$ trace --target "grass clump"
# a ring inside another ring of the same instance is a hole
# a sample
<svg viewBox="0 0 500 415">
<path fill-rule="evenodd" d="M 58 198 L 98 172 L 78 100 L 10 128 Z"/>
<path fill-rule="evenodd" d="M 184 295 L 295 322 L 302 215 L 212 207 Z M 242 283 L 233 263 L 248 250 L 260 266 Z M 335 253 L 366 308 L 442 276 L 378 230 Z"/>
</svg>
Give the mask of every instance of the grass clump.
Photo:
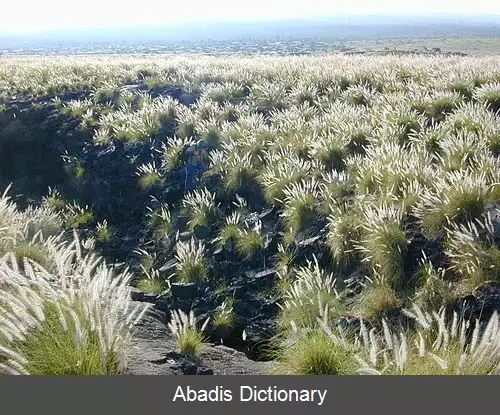
<svg viewBox="0 0 500 415">
<path fill-rule="evenodd" d="M 94 220 L 94 215 L 88 206 L 82 207 L 74 203 L 66 206 L 66 210 L 63 215 L 65 219 L 63 224 L 68 227 L 78 228 L 82 225 L 85 225 Z"/>
<path fill-rule="evenodd" d="M 283 203 L 285 207 L 285 212 L 283 213 L 285 225 L 291 233 L 295 233 L 314 221 L 317 216 L 317 208 L 318 188 L 319 184 L 315 179 L 308 181 L 302 181 L 298 183 L 294 183 L 285 187 L 284 192 L 285 197 Z"/>
<path fill-rule="evenodd" d="M 428 234 L 435 235 L 442 230 L 445 225 L 452 222 L 458 224 L 462 224 L 480 218 L 484 210 L 485 204 L 492 189 L 488 187 L 488 181 L 484 174 L 474 174 L 461 171 L 457 171 L 448 173 L 444 178 L 438 178 L 434 184 L 434 188 L 425 192 L 415 209 L 416 214 L 420 217 L 424 231 Z"/>
<path fill-rule="evenodd" d="M 0 373 L 52 375 L 107 375 L 123 373 L 126 368 L 127 356 L 134 325 L 148 306 L 132 307 L 129 285 L 131 274 L 123 273 L 116 275 L 92 253 L 84 254 L 84 249 L 75 231 L 74 241 L 61 243 L 59 239 L 47 239 L 44 243 L 55 261 L 54 273 L 49 272 L 26 261 L 22 270 L 6 261 L 0 261 L 2 284 L 0 291 Z"/>
<path fill-rule="evenodd" d="M 233 327 L 235 318 L 234 307 L 234 299 L 229 299 L 224 301 L 221 305 L 217 307 L 214 313 L 213 319 L 213 323 L 214 328 L 223 328 L 230 329 Z"/>
<path fill-rule="evenodd" d="M 454 301 L 456 297 L 451 288 L 450 283 L 445 280 L 445 270 L 441 268 L 435 269 L 432 265 L 430 261 L 428 261 L 425 256 L 421 261 L 420 269 L 416 276 L 418 280 L 418 285 L 413 298 L 414 303 L 427 309 L 438 309 L 449 304 Z"/>
<path fill-rule="evenodd" d="M 225 223 L 219 232 L 217 239 L 217 246 L 220 248 L 225 246 L 229 242 L 235 244 L 241 231 L 240 228 L 240 224 L 242 219 L 240 214 L 238 212 L 234 212 L 225 218 Z"/>
<path fill-rule="evenodd" d="M 250 229 L 240 229 L 237 235 L 236 242 L 236 248 L 239 255 L 246 259 L 250 259 L 255 254 L 261 250 L 264 244 L 264 239 L 261 230 L 261 224 L 259 221 L 254 228 Z"/>
<path fill-rule="evenodd" d="M 149 190 L 153 185 L 164 182 L 164 180 L 161 174 L 152 162 L 138 167 L 137 176 L 139 176 L 139 183 L 140 187 L 144 190 Z"/>
<path fill-rule="evenodd" d="M 305 375 L 343 375 L 354 374 L 356 369 L 356 363 L 351 352 L 342 346 L 337 344 L 322 331 L 315 330 L 308 333 L 296 340 L 290 345 L 283 348 L 280 359 L 281 368 L 286 374 Z"/>
<path fill-rule="evenodd" d="M 344 211 L 338 208 L 331 207 L 332 214 L 328 215 L 328 223 L 327 244 L 335 261 L 339 264 L 347 264 L 358 257 L 358 252 L 356 249 L 363 237 L 364 230 L 360 222 L 360 215 L 354 211 Z"/>
<path fill-rule="evenodd" d="M 475 99 L 482 104 L 485 105 L 495 113 L 498 113 L 500 110 L 500 83 L 496 82 L 498 83 L 487 84 L 475 89 L 474 94 Z"/>
<path fill-rule="evenodd" d="M 208 322 L 208 319 L 199 330 L 197 326 L 193 311 L 191 310 L 189 314 L 184 313 L 182 310 L 173 310 L 171 313 L 171 319 L 168 325 L 169 329 L 176 338 L 180 352 L 190 358 L 193 358 L 199 355 L 207 339 L 203 332 Z"/>
<path fill-rule="evenodd" d="M 206 189 L 197 189 L 186 195 L 183 200 L 183 207 L 189 217 L 188 227 L 192 230 L 197 226 L 209 226 L 215 223 L 220 216 L 219 205 L 215 200 L 215 193 L 212 193 Z"/>
<path fill-rule="evenodd" d="M 379 207 L 370 207 L 366 209 L 364 213 L 365 219 L 363 226 L 365 233 L 365 237 L 357 247 L 364 256 L 364 261 L 369 261 L 376 272 L 389 278 L 391 284 L 395 287 L 400 287 L 403 283 L 405 261 L 408 242 L 405 231 L 402 227 L 402 223 L 403 213 L 402 209 L 392 206 L 383 206 Z"/>
<path fill-rule="evenodd" d="M 364 351 L 358 359 L 363 366 L 357 371 L 376 374 L 427 375 L 491 375 L 500 373 L 500 327 L 498 314 L 494 313 L 481 331 L 479 322 L 465 320 L 455 313 L 451 316 L 447 315 L 444 308 L 439 311 L 428 312 L 415 306 L 410 310 L 405 310 L 405 314 L 417 324 L 416 332 L 409 332 L 402 329 L 395 331 L 383 319 L 383 333 L 379 335 L 373 331 L 364 335 L 365 342 Z"/>
<path fill-rule="evenodd" d="M 326 308 L 329 309 L 329 318 L 339 317 L 343 307 L 336 289 L 336 281 L 333 275 L 321 270 L 315 257 L 313 262 L 309 261 L 306 266 L 297 269 L 293 271 L 293 281 L 290 286 L 290 288 L 285 290 L 283 294 L 284 299 L 279 318 L 279 325 L 282 331 L 286 332 L 291 329 L 312 328 L 316 327 L 319 318 L 323 318 Z"/>
<path fill-rule="evenodd" d="M 199 282 L 205 280 L 208 275 L 208 269 L 205 260 L 205 246 L 200 242 L 197 244 L 192 238 L 188 243 L 182 242 L 177 242 L 175 258 L 176 259 L 175 270 L 175 275 L 179 281 L 184 283 Z"/>
<path fill-rule="evenodd" d="M 155 210 L 148 208 L 149 211 L 148 216 L 147 226 L 153 229 L 154 237 L 156 240 L 160 240 L 169 236 L 174 230 L 173 221 L 172 215 L 168 206 L 163 204 Z"/>
<path fill-rule="evenodd" d="M 490 213 L 480 220 L 477 220 L 461 225 L 453 224 L 447 229 L 448 235 L 446 254 L 450 264 L 449 269 L 454 272 L 458 273 L 465 281 L 465 285 L 472 289 L 483 282 L 490 281 L 500 281 L 500 251 L 494 241 L 494 235 L 495 231 L 493 222 Z"/>
<path fill-rule="evenodd" d="M 97 223 L 96 228 L 96 235 L 98 240 L 103 241 L 108 241 L 113 235 L 113 231 L 108 224 L 107 220 L 103 220 L 105 221 L 99 222 Z"/>
<path fill-rule="evenodd" d="M 380 318 L 385 312 L 399 308 L 402 304 L 401 300 L 397 297 L 395 290 L 386 282 L 382 280 L 376 280 L 371 286 L 364 290 L 360 297 L 359 306 L 359 311 L 363 318 L 367 320 L 372 320 Z"/>
</svg>

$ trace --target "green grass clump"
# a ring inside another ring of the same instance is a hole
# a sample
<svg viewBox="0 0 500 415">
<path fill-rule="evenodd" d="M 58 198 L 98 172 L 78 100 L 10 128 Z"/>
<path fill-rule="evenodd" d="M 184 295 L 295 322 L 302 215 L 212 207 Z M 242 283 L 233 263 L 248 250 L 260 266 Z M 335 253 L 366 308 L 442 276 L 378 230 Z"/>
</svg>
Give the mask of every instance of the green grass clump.
<svg viewBox="0 0 500 415">
<path fill-rule="evenodd" d="M 138 169 L 137 175 L 139 176 L 139 186 L 144 190 L 149 190 L 153 186 L 158 183 L 162 183 L 164 180 L 161 174 L 155 166 L 151 163 L 140 166 Z"/>
<path fill-rule="evenodd" d="M 216 308 L 213 318 L 213 324 L 214 328 L 225 328 L 229 329 L 233 327 L 235 318 L 234 307 L 234 299 L 230 299 L 224 301 L 221 305 Z"/>
<path fill-rule="evenodd" d="M 279 326 L 282 332 L 288 332 L 294 328 L 313 328 L 318 326 L 318 319 L 324 318 L 325 309 L 328 309 L 328 320 L 332 320 L 339 317 L 344 310 L 344 305 L 340 300 L 339 296 L 336 289 L 336 281 L 333 275 L 326 272 L 320 268 L 315 257 L 313 262 L 309 261 L 306 266 L 292 270 L 291 275 L 287 278 L 293 281 L 288 283 L 289 287 L 283 293 L 284 299 L 278 321 Z"/>
<path fill-rule="evenodd" d="M 196 321 L 192 309 L 189 314 L 187 314 L 180 310 L 173 310 L 171 313 L 171 320 L 168 325 L 169 329 L 176 338 L 180 352 L 190 358 L 193 358 L 199 355 L 207 339 L 203 332 L 208 321 L 208 319 L 201 328 L 197 328 Z"/>
<path fill-rule="evenodd" d="M 228 241 L 235 243 L 239 235 L 240 231 L 241 215 L 237 212 L 233 212 L 232 214 L 226 217 L 225 222 L 226 222 L 221 228 L 218 235 L 217 240 L 217 246 L 220 248 L 226 245 Z"/>
<path fill-rule="evenodd" d="M 108 224 L 107 220 L 105 220 L 96 224 L 96 235 L 98 240 L 103 241 L 108 241 L 113 235 L 113 231 Z"/>
<path fill-rule="evenodd" d="M 437 179 L 434 185 L 436 190 L 427 192 L 417 206 L 416 211 L 422 222 L 422 226 L 425 232 L 430 235 L 435 235 L 442 230 L 447 223 L 465 224 L 466 222 L 473 221 L 480 218 L 482 214 L 490 192 L 492 191 L 492 187 L 488 187 L 486 179 L 484 175 L 477 175 L 466 173 L 462 171 L 451 172 L 445 179 Z"/>
<path fill-rule="evenodd" d="M 295 233 L 313 222 L 317 217 L 317 211 L 318 183 L 314 180 L 309 181 L 303 181 L 289 185 L 284 190 L 285 197 L 284 201 L 285 209 L 285 214 L 284 221 L 287 228 L 291 233 Z"/>
<path fill-rule="evenodd" d="M 68 205 L 68 210 L 65 214 L 65 220 L 64 222 L 65 226 L 70 227 L 77 228 L 81 226 L 81 225 L 85 225 L 94 220 L 94 215 L 92 211 L 87 207 L 82 207 L 74 204 L 69 206 Z"/>
<path fill-rule="evenodd" d="M 364 261 L 369 261 L 376 272 L 389 278 L 393 287 L 399 287 L 403 284 L 404 270 L 408 241 L 404 230 L 401 225 L 402 221 L 403 211 L 399 208 L 387 206 L 368 208 L 365 212 L 365 216 L 366 222 L 362 225 L 365 232 L 365 236 L 358 248 L 364 256 Z"/>
<path fill-rule="evenodd" d="M 342 375 L 355 374 L 356 366 L 356 362 L 351 352 L 342 346 L 338 345 L 333 341 L 322 331 L 312 331 L 294 342 L 292 345 L 284 347 L 281 353 L 280 361 L 283 372 L 287 374 L 302 375 Z"/>
<path fill-rule="evenodd" d="M 47 303 L 45 307 L 45 318 L 40 328 L 36 331 L 30 334 L 24 342 L 18 344 L 16 348 L 24 357 L 27 361 L 25 368 L 31 375 L 113 375 L 119 373 L 118 357 L 112 350 L 105 355 L 102 354 L 97 333 L 95 331 L 85 330 L 86 335 L 79 337 L 80 324 L 89 324 L 80 317 L 76 322 L 67 311 L 59 311 L 54 304 Z M 61 321 L 60 312 L 64 315 L 65 327 Z"/>
<path fill-rule="evenodd" d="M 175 275 L 179 281 L 184 283 L 199 282 L 205 280 L 208 276 L 208 268 L 205 261 L 205 246 L 201 243 L 196 243 L 192 238 L 189 243 L 181 242 L 177 242 L 175 258 L 176 260 L 175 271 Z"/>
<path fill-rule="evenodd" d="M 429 261 L 424 258 L 422 261 L 420 269 L 416 276 L 418 283 L 417 288 L 413 297 L 413 302 L 427 309 L 439 310 L 443 306 L 445 306 L 451 303 L 456 299 L 456 295 L 451 288 L 450 283 L 445 280 L 445 270 L 440 268 L 436 270 Z"/>
<path fill-rule="evenodd" d="M 474 91 L 474 95 L 476 100 L 481 103 L 487 106 L 492 111 L 497 114 L 500 110 L 500 83 L 496 82 L 498 83 L 484 85 Z"/>
<path fill-rule="evenodd" d="M 197 226 L 209 226 L 214 224 L 218 220 L 220 216 L 219 203 L 216 202 L 215 197 L 215 193 L 211 193 L 206 189 L 197 189 L 186 195 L 183 200 L 183 208 L 189 217 L 188 227 L 192 230 Z"/>
<path fill-rule="evenodd" d="M 43 249 L 43 246 L 36 244 L 24 241 L 20 241 L 14 246 L 13 251 L 15 257 L 18 262 L 22 262 L 24 258 L 31 260 L 37 263 L 43 267 L 47 269 L 50 265 L 50 261 L 48 253 Z"/>
<path fill-rule="evenodd" d="M 360 220 L 360 215 L 353 211 L 349 211 L 345 212 L 337 208 L 331 208 L 333 213 L 328 217 L 328 223 L 327 244 L 336 262 L 340 264 L 346 264 L 357 258 L 358 254 L 356 247 L 363 238 L 364 230 L 361 225 Z"/>
<path fill-rule="evenodd" d="M 166 290 L 167 286 L 163 280 L 156 278 L 145 278 L 137 281 L 137 288 L 142 291 L 148 294 L 160 294 Z"/>
<path fill-rule="evenodd" d="M 385 312 L 399 308 L 402 303 L 398 298 L 394 289 L 385 283 L 375 283 L 365 290 L 361 295 L 359 306 L 359 311 L 362 317 L 367 320 L 379 319 Z"/>
<path fill-rule="evenodd" d="M 172 215 L 167 205 L 162 205 L 154 210 L 149 208 L 147 226 L 153 229 L 154 233 L 154 239 L 159 240 L 166 237 L 173 232 L 174 228 Z"/>
</svg>

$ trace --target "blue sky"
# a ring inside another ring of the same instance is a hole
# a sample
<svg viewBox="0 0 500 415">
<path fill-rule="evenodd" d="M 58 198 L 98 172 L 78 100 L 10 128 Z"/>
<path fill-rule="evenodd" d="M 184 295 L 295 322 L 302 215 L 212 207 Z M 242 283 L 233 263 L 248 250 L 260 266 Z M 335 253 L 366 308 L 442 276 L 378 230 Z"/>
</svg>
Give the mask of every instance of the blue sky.
<svg viewBox="0 0 500 415">
<path fill-rule="evenodd" d="M 88 27 L 108 27 L 135 24 L 153 23 L 169 21 L 213 20 L 301 17 L 330 13 L 375 13 L 382 14 L 390 12 L 454 12 L 500 14 L 500 1 L 486 0 L 421 0 L 410 2 L 402 0 L 344 0 L 340 1 L 330 0 L 248 0 L 243 2 L 234 0 L 107 0 L 81 0 L 77 1 L 59 0 L 4 0 L 1 7 L 0 22 L 0 32 L 19 32 Z"/>
</svg>

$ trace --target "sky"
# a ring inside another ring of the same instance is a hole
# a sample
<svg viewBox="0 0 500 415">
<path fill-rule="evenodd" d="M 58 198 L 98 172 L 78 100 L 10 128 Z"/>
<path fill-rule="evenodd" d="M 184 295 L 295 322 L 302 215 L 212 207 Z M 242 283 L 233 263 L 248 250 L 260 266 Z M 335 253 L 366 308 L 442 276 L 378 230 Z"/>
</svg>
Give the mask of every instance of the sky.
<svg viewBox="0 0 500 415">
<path fill-rule="evenodd" d="M 500 1 L 490 0 L 421 0 L 409 2 L 401 0 L 247 0 L 243 2 L 234 0 L 84 0 L 77 1 L 62 0 L 2 0 L 0 19 L 0 32 L 7 33 L 33 32 L 74 28 L 112 27 L 172 21 L 227 20 L 306 17 L 316 15 L 340 13 L 366 13 L 373 14 L 396 13 L 415 13 L 440 12 L 500 14 Z"/>
</svg>

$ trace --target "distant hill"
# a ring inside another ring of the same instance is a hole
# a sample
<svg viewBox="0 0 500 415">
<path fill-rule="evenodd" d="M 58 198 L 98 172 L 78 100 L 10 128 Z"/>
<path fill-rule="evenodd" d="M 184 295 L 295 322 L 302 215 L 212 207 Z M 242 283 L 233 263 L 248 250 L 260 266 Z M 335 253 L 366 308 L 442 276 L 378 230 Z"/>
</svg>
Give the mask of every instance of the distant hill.
<svg viewBox="0 0 500 415">
<path fill-rule="evenodd" d="M 407 15 L 354 15 L 345 14 L 340 15 L 298 19 L 290 19 L 259 21 L 237 21 L 176 23 L 134 26 L 117 28 L 55 31 L 27 34 L 0 35 L 0 50 L 27 49 L 53 49 L 89 45 L 118 45 L 173 44 L 181 42 L 224 41 L 247 39 L 266 40 L 316 39 L 325 40 L 355 40 L 402 37 L 471 36 L 500 36 L 500 15 L 422 14 L 417 16 Z"/>
</svg>

